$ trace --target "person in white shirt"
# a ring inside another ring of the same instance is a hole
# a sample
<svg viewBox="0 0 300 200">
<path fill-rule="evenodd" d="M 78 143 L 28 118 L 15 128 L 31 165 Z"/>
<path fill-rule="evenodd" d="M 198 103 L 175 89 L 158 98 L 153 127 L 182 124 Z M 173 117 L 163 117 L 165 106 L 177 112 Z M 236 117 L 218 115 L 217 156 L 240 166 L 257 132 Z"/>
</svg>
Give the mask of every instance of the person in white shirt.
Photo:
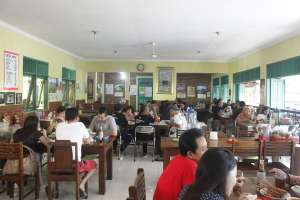
<svg viewBox="0 0 300 200">
<path fill-rule="evenodd" d="M 177 130 L 186 130 L 187 128 L 187 121 L 185 117 L 181 112 L 180 114 L 180 110 L 175 108 L 174 107 L 171 111 L 171 115 L 170 126 L 171 126 L 170 130 L 171 134 L 174 133 L 176 133 Z"/>
<path fill-rule="evenodd" d="M 59 140 L 69 140 L 72 142 L 76 142 L 78 150 L 79 170 L 80 173 L 86 172 L 87 173 L 85 177 L 81 180 L 80 185 L 80 195 L 81 197 L 86 199 L 87 198 L 87 194 L 85 190 L 85 184 L 88 180 L 94 173 L 96 170 L 97 163 L 93 160 L 82 160 L 81 149 L 83 143 L 88 143 L 89 141 L 89 134 L 86 128 L 83 123 L 78 121 L 78 112 L 76 108 L 68 108 L 65 112 L 65 119 L 66 121 L 57 125 L 56 132 L 56 139 Z M 75 153 L 73 149 L 73 158 Z"/>
</svg>

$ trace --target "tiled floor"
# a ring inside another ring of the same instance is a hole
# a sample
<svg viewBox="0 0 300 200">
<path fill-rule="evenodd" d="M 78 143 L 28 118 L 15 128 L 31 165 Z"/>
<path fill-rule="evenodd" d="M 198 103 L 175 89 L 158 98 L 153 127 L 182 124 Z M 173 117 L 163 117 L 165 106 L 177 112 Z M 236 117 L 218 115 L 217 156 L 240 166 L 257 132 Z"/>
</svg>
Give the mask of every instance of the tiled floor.
<svg viewBox="0 0 300 200">
<path fill-rule="evenodd" d="M 89 200 L 125 200 L 128 196 L 128 186 L 132 184 L 136 175 L 137 168 L 144 168 L 145 172 L 147 199 L 152 199 L 155 188 L 156 183 L 162 171 L 163 167 L 162 162 L 151 162 L 152 158 L 149 154 L 149 158 L 138 157 L 134 163 L 131 155 L 125 155 L 122 160 L 118 160 L 117 157 L 114 157 L 113 162 L 113 180 L 107 182 L 106 188 L 107 190 L 105 195 L 98 195 L 98 171 L 89 182 Z M 60 191 L 60 195 L 59 199 L 64 200 L 71 200 L 75 199 L 74 184 L 65 182 L 67 183 L 60 183 L 59 187 Z M 47 199 L 46 196 L 44 187 L 42 187 L 40 194 L 40 199 Z M 1 200 L 9 199 L 7 195 L 1 194 L 0 197 Z M 25 199 L 35 199 L 33 194 Z M 16 196 L 14 199 L 18 199 Z"/>
</svg>

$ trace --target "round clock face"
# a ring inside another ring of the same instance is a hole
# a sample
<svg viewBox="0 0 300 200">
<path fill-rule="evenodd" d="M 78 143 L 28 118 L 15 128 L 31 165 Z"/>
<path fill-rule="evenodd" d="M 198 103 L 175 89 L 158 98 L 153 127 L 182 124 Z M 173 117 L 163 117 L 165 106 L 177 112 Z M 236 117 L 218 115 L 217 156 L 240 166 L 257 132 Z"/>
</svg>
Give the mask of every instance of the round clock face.
<svg viewBox="0 0 300 200">
<path fill-rule="evenodd" d="M 145 68 L 143 64 L 138 64 L 137 66 L 137 70 L 142 72 L 143 70 L 144 72 L 144 68 Z"/>
</svg>

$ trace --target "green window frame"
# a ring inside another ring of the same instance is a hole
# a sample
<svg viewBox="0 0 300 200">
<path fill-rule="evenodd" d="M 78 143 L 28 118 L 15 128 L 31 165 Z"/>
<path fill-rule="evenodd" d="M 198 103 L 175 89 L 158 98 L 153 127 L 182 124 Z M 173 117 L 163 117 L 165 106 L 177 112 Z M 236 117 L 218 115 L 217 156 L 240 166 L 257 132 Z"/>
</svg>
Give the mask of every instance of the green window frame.
<svg viewBox="0 0 300 200">
<path fill-rule="evenodd" d="M 28 94 L 24 97 L 24 109 L 27 113 L 28 112 L 39 110 L 46 110 L 48 107 L 48 63 L 31 58 L 27 57 L 23 57 L 23 81 L 28 80 L 30 80 L 28 91 L 23 91 L 24 94 Z"/>
<path fill-rule="evenodd" d="M 62 83 L 64 88 L 63 99 L 62 101 L 63 105 L 72 105 L 74 106 L 76 102 L 75 90 L 76 80 L 76 71 L 65 67 L 63 67 L 62 70 Z"/>
<path fill-rule="evenodd" d="M 219 99 L 220 97 L 220 78 L 218 77 L 219 78 L 214 78 L 213 81 L 213 98 L 215 98 Z"/>
<path fill-rule="evenodd" d="M 229 98 L 228 93 L 228 76 L 222 76 L 221 79 L 221 98 L 225 101 Z"/>
</svg>

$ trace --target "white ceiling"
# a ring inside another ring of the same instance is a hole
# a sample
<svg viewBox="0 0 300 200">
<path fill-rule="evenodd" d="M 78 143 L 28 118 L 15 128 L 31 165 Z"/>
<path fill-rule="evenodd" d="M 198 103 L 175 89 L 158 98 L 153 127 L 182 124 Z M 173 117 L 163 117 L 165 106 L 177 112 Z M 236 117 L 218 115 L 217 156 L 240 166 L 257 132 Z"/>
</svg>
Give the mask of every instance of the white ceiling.
<svg viewBox="0 0 300 200">
<path fill-rule="evenodd" d="M 155 40 L 158 60 L 191 60 L 214 61 L 225 61 L 271 45 L 277 42 L 290 37 L 300 32 L 300 0 L 295 0 L 0 0 L 0 20 L 5 22 L 65 50 L 87 59 L 151 59 L 151 47 L 148 43 Z M 96 40 L 92 35 L 91 30 L 98 30 Z M 220 31 L 220 38 L 216 37 L 215 31 Z M 117 55 L 113 52 L 117 50 Z M 200 55 L 196 52 L 200 50 Z"/>
</svg>

